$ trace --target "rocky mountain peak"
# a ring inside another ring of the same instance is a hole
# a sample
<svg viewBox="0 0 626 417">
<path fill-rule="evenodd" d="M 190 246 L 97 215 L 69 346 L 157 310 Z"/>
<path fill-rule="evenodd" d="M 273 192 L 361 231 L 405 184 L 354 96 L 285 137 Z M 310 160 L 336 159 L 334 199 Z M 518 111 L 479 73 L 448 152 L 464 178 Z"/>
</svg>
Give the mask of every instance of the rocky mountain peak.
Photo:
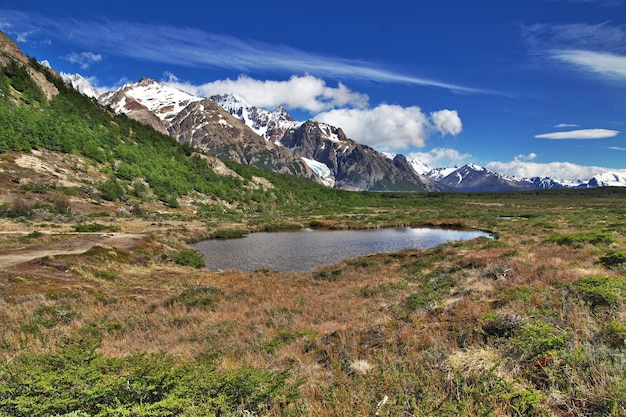
<svg viewBox="0 0 626 417">
<path fill-rule="evenodd" d="M 235 94 L 225 94 L 223 95 L 215 95 L 210 98 L 212 99 L 228 112 L 239 119 L 252 129 L 256 133 L 267 140 L 276 143 L 281 139 L 287 129 L 297 126 L 299 123 L 294 120 L 283 107 L 279 107 L 273 112 L 251 105 L 243 98 Z"/>
<path fill-rule="evenodd" d="M 150 111 L 166 124 L 170 121 L 188 105 L 193 102 L 202 100 L 202 99 L 165 84 L 149 78 L 143 78 L 136 82 L 127 84 L 116 91 L 105 94 L 98 99 L 101 104 L 111 106 L 116 112 L 121 113 L 129 114 L 134 111 L 139 110 L 137 104 Z"/>
<path fill-rule="evenodd" d="M 24 66 L 28 71 L 30 76 L 36 84 L 43 92 L 47 100 L 49 100 L 58 94 L 58 89 L 51 82 L 47 80 L 46 76 L 29 65 L 28 58 L 23 54 L 18 45 L 14 42 L 1 31 L 0 32 L 0 65 L 4 66 L 8 64 L 12 61 Z M 47 71 L 50 71 L 56 74 L 53 70 L 48 68 Z"/>
</svg>

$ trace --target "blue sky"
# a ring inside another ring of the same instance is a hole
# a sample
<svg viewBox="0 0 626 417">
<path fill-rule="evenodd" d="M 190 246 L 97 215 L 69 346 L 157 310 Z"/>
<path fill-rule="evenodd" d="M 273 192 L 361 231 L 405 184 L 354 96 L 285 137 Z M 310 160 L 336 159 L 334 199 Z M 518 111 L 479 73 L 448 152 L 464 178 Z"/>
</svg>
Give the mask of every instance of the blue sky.
<svg viewBox="0 0 626 417">
<path fill-rule="evenodd" d="M 566 179 L 585 178 L 606 170 L 626 172 L 626 0 L 444 0 L 330 1 L 300 2 L 286 1 L 152 2 L 110 0 L 103 2 L 0 0 L 0 29 L 14 39 L 25 53 L 48 62 L 58 71 L 82 74 L 104 91 L 145 76 L 167 82 L 200 96 L 234 91 L 252 104 L 271 110 L 282 104 L 299 120 L 313 118 L 342 127 L 349 137 L 380 150 L 413 155 L 436 167 L 475 163 L 505 174 L 520 176 L 552 176 Z"/>
</svg>

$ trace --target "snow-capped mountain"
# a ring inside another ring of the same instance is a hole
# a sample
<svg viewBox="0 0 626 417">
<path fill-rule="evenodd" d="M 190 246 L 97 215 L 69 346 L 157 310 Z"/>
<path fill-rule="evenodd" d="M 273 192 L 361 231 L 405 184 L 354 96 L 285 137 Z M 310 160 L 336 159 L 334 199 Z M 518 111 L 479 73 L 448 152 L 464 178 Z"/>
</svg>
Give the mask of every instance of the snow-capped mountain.
<svg viewBox="0 0 626 417">
<path fill-rule="evenodd" d="M 261 137 L 236 116 L 230 114 L 212 99 L 197 97 L 155 80 L 144 78 L 138 82 L 130 83 L 115 91 L 103 94 L 98 101 L 118 113 L 123 113 L 142 123 L 150 125 L 163 133 L 171 136 L 183 143 L 189 144 L 206 153 L 242 164 L 249 165 L 275 172 L 290 174 L 322 183 L 322 181 L 300 157 L 287 148 L 271 142 Z"/>
<path fill-rule="evenodd" d="M 147 109 L 163 121 L 170 121 L 191 103 L 202 100 L 201 98 L 187 93 L 183 91 L 152 79 L 144 78 L 137 82 L 127 84 L 115 91 L 106 93 L 99 97 L 98 101 L 105 106 L 110 106 L 115 112 L 127 114 L 135 110 Z"/>
<path fill-rule="evenodd" d="M 127 84 L 118 90 L 101 95 L 98 100 L 102 104 L 183 141 L 197 145 L 206 152 L 252 165 L 256 164 L 277 172 L 291 172 L 299 176 L 310 177 L 313 172 L 316 180 L 328 186 L 353 190 L 372 189 L 406 190 L 415 188 L 436 191 L 497 191 L 615 186 L 626 186 L 626 177 L 617 173 L 600 174 L 588 180 L 567 181 L 551 178 L 517 178 L 505 176 L 474 164 L 457 167 L 433 168 L 417 158 L 406 159 L 403 155 L 383 154 L 346 137 L 340 128 L 321 123 L 295 121 L 282 106 L 272 112 L 249 104 L 245 99 L 234 94 L 217 95 L 209 98 L 235 119 L 228 120 L 223 114 L 217 118 L 206 113 L 211 105 L 204 99 L 151 79 L 144 78 L 137 82 Z M 83 76 L 63 74 L 64 80 L 86 95 L 93 96 L 98 93 Z M 247 126 L 252 132 L 278 148 L 271 149 L 263 146 L 244 131 L 243 126 Z M 224 129 L 231 129 L 231 134 L 224 135 Z M 215 114 L 216 110 L 211 108 L 210 113 Z"/>
<path fill-rule="evenodd" d="M 591 188 L 613 186 L 626 186 L 626 175 L 610 172 L 599 174 L 587 180 L 566 180 L 547 177 L 517 178 L 500 174 L 475 164 L 468 164 L 458 168 L 435 168 L 424 175 L 435 181 L 442 191 L 461 191 L 465 192 L 478 191 L 514 191 L 548 189 L 579 188 Z"/>
<path fill-rule="evenodd" d="M 626 175 L 618 173 L 612 172 L 607 172 L 605 173 L 599 174 L 591 178 L 587 183 L 587 187 L 596 187 L 619 186 L 626 186 Z"/>
<path fill-rule="evenodd" d="M 284 146 L 292 150 L 303 158 L 318 175 L 323 178 L 324 182 L 337 188 L 349 190 L 399 190 L 406 191 L 429 190 L 434 189 L 429 180 L 416 173 L 410 166 L 403 155 L 397 155 L 392 161 L 385 155 L 367 146 L 347 138 L 342 129 L 323 123 L 308 121 L 296 127 L 286 131 L 280 142 Z"/>
<path fill-rule="evenodd" d="M 260 136 L 275 143 L 279 141 L 287 130 L 303 124 L 294 120 L 283 107 L 279 107 L 273 112 L 253 106 L 248 103 L 240 96 L 233 94 L 225 94 L 210 97 L 232 115 L 240 119 L 256 133 Z"/>
<path fill-rule="evenodd" d="M 58 73 L 64 81 L 69 84 L 75 89 L 82 94 L 96 99 L 99 95 L 97 91 L 89 81 L 79 74 L 69 74 L 62 72 Z"/>
<path fill-rule="evenodd" d="M 430 171 L 427 175 L 431 178 L 437 181 L 437 184 L 442 191 L 461 191 L 465 192 L 480 191 L 497 191 L 524 190 L 535 189 L 534 184 L 530 181 L 517 179 L 499 174 L 481 166 L 469 163 L 459 168 L 454 169 L 450 173 L 450 168 L 446 169 L 437 169 Z"/>
</svg>

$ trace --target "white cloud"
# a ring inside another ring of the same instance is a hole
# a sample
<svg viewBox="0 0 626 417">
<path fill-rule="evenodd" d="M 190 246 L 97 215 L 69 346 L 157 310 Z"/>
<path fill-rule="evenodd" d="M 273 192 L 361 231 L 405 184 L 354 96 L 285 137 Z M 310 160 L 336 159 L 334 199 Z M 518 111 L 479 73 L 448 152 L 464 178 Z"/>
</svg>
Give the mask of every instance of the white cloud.
<svg viewBox="0 0 626 417">
<path fill-rule="evenodd" d="M 454 149 L 448 148 L 436 148 L 426 152 L 414 152 L 407 155 L 407 158 L 412 159 L 417 159 L 425 163 L 431 167 L 442 167 L 461 166 L 467 163 L 473 155 L 469 154 L 464 154 Z"/>
<path fill-rule="evenodd" d="M 324 80 L 309 75 L 301 76 L 293 76 L 288 80 L 284 81 L 266 80 L 258 80 L 245 76 L 241 76 L 235 80 L 228 79 L 216 81 L 197 86 L 187 83 L 181 82 L 170 74 L 166 74 L 169 78 L 168 84 L 198 96 L 207 97 L 218 94 L 234 93 L 244 98 L 249 104 L 263 108 L 273 109 L 279 106 L 283 106 L 289 109 L 300 109 L 315 113 L 338 107 L 356 107 L 363 108 L 368 106 L 368 95 L 352 91 L 340 82 L 337 87 L 328 87 Z"/>
<path fill-rule="evenodd" d="M 576 124 L 562 123 L 554 126 L 556 128 L 562 128 L 573 127 L 577 127 L 580 125 Z"/>
<path fill-rule="evenodd" d="M 434 112 L 431 113 L 431 118 L 438 131 L 443 135 L 449 134 L 454 135 L 461 133 L 462 129 L 462 123 L 460 119 L 456 110 L 449 110 L 445 109 L 440 111 Z"/>
<path fill-rule="evenodd" d="M 559 162 L 541 163 L 524 161 L 516 160 L 508 162 L 501 162 L 497 161 L 489 162 L 486 167 L 489 169 L 504 175 L 514 176 L 519 178 L 542 177 L 549 177 L 572 181 L 580 179 L 587 180 L 596 175 L 607 172 L 614 172 L 626 174 L 626 170 L 618 170 L 595 166 L 584 166 L 575 164 L 568 162 Z"/>
<path fill-rule="evenodd" d="M 536 159 L 537 155 L 536 153 L 532 152 L 526 155 L 521 154 L 516 156 L 514 159 L 515 161 L 520 162 L 528 162 L 533 160 Z"/>
<path fill-rule="evenodd" d="M 561 50 L 553 52 L 553 57 L 558 60 L 571 64 L 580 69 L 602 75 L 610 78 L 626 80 L 626 56 L 609 53 L 581 50 Z"/>
<path fill-rule="evenodd" d="M 218 94 L 234 93 L 242 97 L 251 105 L 271 109 L 281 106 L 291 109 L 301 109 L 317 115 L 312 118 L 318 121 L 341 127 L 348 137 L 381 150 L 394 150 L 412 147 L 423 147 L 430 136 L 438 132 L 442 135 L 458 135 L 462 130 L 462 122 L 456 110 L 443 109 L 426 115 L 418 106 L 404 107 L 397 105 L 382 104 L 374 108 L 368 108 L 369 97 L 365 94 L 353 91 L 341 83 L 336 87 L 329 87 L 324 80 L 311 75 L 295 76 L 283 81 L 269 80 L 258 80 L 245 76 L 241 76 L 235 80 L 227 79 L 198 85 L 182 82 L 172 73 L 166 73 L 167 84 L 198 96 L 207 97 Z"/>
<path fill-rule="evenodd" d="M 462 123 L 456 112 L 447 110 L 431 113 L 437 117 L 437 122 L 429 118 L 418 106 L 404 107 L 397 105 L 382 104 L 372 109 L 335 109 L 319 114 L 313 118 L 318 121 L 341 127 L 348 137 L 383 151 L 402 149 L 413 147 L 424 147 L 427 139 L 434 133 L 438 131 L 442 134 L 458 134 L 462 128 Z"/>
<path fill-rule="evenodd" d="M 546 139 L 560 140 L 565 139 L 601 139 L 613 137 L 619 134 L 620 132 L 615 130 L 603 129 L 580 129 L 578 130 L 567 131 L 561 132 L 555 132 L 536 135 L 535 134 L 535 138 Z"/>
<path fill-rule="evenodd" d="M 74 53 L 74 52 L 62 58 L 74 64 L 79 65 L 81 69 L 85 70 L 94 63 L 100 62 L 102 59 L 102 55 L 90 52 Z"/>
</svg>

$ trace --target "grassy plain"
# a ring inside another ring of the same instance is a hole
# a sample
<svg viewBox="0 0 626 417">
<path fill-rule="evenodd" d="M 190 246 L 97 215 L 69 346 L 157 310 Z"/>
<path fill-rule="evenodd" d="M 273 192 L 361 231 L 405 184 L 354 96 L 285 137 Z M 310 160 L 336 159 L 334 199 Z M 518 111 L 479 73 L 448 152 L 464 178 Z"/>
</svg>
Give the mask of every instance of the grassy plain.
<svg viewBox="0 0 626 417">
<path fill-rule="evenodd" d="M 50 246 L 82 235 L 47 234 L 42 231 L 74 231 L 76 223 L 100 224 L 104 233 L 140 233 L 144 237 L 129 249 L 100 245 L 79 254 L 48 256 L 11 266 L 0 272 L 0 416 L 66 415 L 193 416 L 197 415 L 322 416 L 626 416 L 626 189 L 604 189 L 517 193 L 450 194 L 368 194 L 367 205 L 286 207 L 208 211 L 196 216 L 181 208 L 161 215 L 147 210 L 139 216 L 85 213 L 63 219 L 2 219 L 4 230 L 28 232 L 0 236 L 0 257 L 35 246 Z M 486 230 L 497 238 L 444 244 L 431 249 L 367 256 L 305 273 L 280 273 L 270 270 L 213 272 L 185 265 L 186 242 L 214 235 L 310 226 L 335 229 L 408 225 L 452 226 Z"/>
</svg>

